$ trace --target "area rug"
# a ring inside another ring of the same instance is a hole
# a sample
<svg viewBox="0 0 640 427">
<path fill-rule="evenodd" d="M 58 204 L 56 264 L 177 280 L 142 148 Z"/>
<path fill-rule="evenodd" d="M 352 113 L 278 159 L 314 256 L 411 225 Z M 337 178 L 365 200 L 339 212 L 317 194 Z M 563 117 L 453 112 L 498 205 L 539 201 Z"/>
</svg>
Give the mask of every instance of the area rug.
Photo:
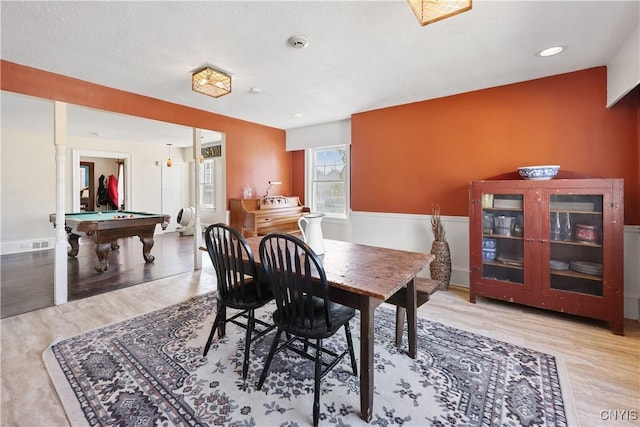
<svg viewBox="0 0 640 427">
<path fill-rule="evenodd" d="M 275 332 L 253 343 L 247 382 L 242 380 L 244 330 L 230 323 L 225 338 L 215 338 L 207 357 L 201 355 L 215 312 L 215 299 L 213 293 L 55 343 L 44 352 L 45 363 L 72 426 L 140 426 L 299 426 L 312 424 L 313 364 L 292 352 L 276 354 L 262 391 L 255 388 Z M 460 426 L 574 426 L 570 392 L 560 380 L 561 367 L 556 357 L 418 318 L 418 358 L 408 358 L 405 348 L 395 348 L 395 311 L 381 306 L 375 313 L 374 404 L 371 425 Z M 320 425 L 341 426 L 367 425 L 360 417 L 359 378 L 352 375 L 348 357 L 322 380 Z M 324 345 L 334 349 L 344 348 L 344 333 L 338 333 Z M 359 346 L 359 320 L 357 316 L 352 322 L 354 345 Z M 273 305 L 256 312 L 257 317 L 269 320 Z"/>
</svg>

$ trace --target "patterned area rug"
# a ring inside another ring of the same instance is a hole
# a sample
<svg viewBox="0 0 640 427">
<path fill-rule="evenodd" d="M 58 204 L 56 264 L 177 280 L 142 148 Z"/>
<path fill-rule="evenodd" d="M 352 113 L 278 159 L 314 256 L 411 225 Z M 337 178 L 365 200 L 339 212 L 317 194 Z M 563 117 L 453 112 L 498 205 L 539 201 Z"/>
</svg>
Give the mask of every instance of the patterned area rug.
<svg viewBox="0 0 640 427">
<path fill-rule="evenodd" d="M 215 314 L 214 294 L 207 294 L 173 306 L 58 342 L 44 353 L 45 363 L 72 425 L 145 426 L 149 425 L 180 426 L 295 426 L 312 424 L 313 363 L 287 350 L 276 355 L 263 389 L 258 391 L 256 386 L 274 331 L 254 343 L 247 382 L 242 381 L 244 330 L 228 323 L 226 337 L 214 340 L 208 356 L 203 358 L 202 351 Z M 373 415 L 370 425 L 463 426 L 558 426 L 575 425 L 569 389 L 561 388 L 558 361 L 552 356 L 418 318 L 418 359 L 412 359 L 394 345 L 395 312 L 381 306 L 375 312 L 375 389 Z M 347 357 L 322 380 L 320 425 L 366 425 L 359 415 L 359 379 L 351 374 L 350 364 Z M 324 346 L 341 349 L 346 339 L 340 332 Z M 359 346 L 359 320 L 357 316 L 352 323 L 354 345 Z M 273 307 L 269 305 L 255 315 L 268 320 Z"/>
</svg>

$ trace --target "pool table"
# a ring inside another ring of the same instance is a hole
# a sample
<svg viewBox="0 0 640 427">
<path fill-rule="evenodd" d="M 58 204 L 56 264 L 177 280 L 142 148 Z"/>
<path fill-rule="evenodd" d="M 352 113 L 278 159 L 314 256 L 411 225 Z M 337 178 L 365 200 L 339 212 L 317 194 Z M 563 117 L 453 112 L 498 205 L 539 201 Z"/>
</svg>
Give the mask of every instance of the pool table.
<svg viewBox="0 0 640 427">
<path fill-rule="evenodd" d="M 82 235 L 91 238 L 96 244 L 96 252 L 99 261 L 95 268 L 99 273 L 107 270 L 109 266 L 109 255 L 111 249 L 120 249 L 116 239 L 127 237 L 138 236 L 143 245 L 143 257 L 147 263 L 153 262 L 155 258 L 150 252 L 154 242 L 153 238 L 156 224 L 160 224 L 164 231 L 170 222 L 170 216 L 163 214 L 153 214 L 144 212 L 122 211 L 103 211 L 99 212 L 91 212 L 69 213 L 65 214 L 65 229 L 68 235 L 68 241 L 71 247 L 68 252 L 69 257 L 75 257 L 78 253 L 79 247 L 78 240 Z M 50 214 L 50 220 L 55 226 L 56 214 Z"/>
</svg>

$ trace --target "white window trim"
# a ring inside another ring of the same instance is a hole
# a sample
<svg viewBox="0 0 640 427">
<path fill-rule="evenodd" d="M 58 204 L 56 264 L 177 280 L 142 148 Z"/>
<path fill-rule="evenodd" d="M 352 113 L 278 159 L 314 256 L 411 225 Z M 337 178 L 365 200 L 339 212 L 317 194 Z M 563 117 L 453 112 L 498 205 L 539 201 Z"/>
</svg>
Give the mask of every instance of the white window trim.
<svg viewBox="0 0 640 427">
<path fill-rule="evenodd" d="M 349 220 L 351 211 L 350 202 L 350 183 L 351 177 L 350 144 L 333 144 L 333 145 L 313 147 L 305 149 L 305 189 L 307 205 L 309 206 L 312 212 L 315 212 L 315 201 L 313 198 L 313 181 L 311 178 L 312 174 L 311 173 L 313 165 L 314 152 L 326 150 L 334 148 L 345 148 L 346 153 L 345 158 L 346 177 L 345 178 L 345 214 L 325 213 L 325 218 L 329 219 L 344 220 Z"/>
</svg>

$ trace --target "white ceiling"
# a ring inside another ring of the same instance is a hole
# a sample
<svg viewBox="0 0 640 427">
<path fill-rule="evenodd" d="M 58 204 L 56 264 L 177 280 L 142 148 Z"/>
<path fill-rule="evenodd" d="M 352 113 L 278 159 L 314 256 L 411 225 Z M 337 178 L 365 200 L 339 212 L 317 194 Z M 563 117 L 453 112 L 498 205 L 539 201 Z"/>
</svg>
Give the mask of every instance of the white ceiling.
<svg viewBox="0 0 640 427">
<path fill-rule="evenodd" d="M 287 129 L 348 118 L 355 113 L 513 83 L 607 64 L 640 21 L 640 1 L 474 1 L 473 10 L 421 28 L 405 0 L 391 1 L 139 1 L 32 1 L 1 1 L 1 56 L 4 60 L 159 99 L 278 128 Z M 191 91 L 191 74 L 207 64 L 227 72 L 233 77 L 233 93 L 217 99 Z M 104 132 L 100 120 L 117 120 L 107 125 L 114 126 L 124 118 L 79 108 L 73 115 L 84 121 L 82 132 Z M 3 127 L 25 119 L 23 108 L 11 104 L 20 97 L 2 94 Z M 565 53 L 544 59 L 535 55 L 540 49 L 557 45 L 567 46 Z M 301 34 L 310 40 L 307 49 L 294 49 L 287 44 L 288 37 Z M 146 138 L 157 125 L 160 134 L 149 139 L 157 142 L 168 130 L 147 119 Z M 133 132 L 141 122 L 128 121 L 119 129 L 124 133 Z M 190 145 L 190 130 L 172 125 L 170 129 L 186 133 Z M 36 111 L 30 110 L 26 120 L 33 126 Z M 251 93 L 250 88 L 258 88 L 260 93 Z"/>
</svg>

